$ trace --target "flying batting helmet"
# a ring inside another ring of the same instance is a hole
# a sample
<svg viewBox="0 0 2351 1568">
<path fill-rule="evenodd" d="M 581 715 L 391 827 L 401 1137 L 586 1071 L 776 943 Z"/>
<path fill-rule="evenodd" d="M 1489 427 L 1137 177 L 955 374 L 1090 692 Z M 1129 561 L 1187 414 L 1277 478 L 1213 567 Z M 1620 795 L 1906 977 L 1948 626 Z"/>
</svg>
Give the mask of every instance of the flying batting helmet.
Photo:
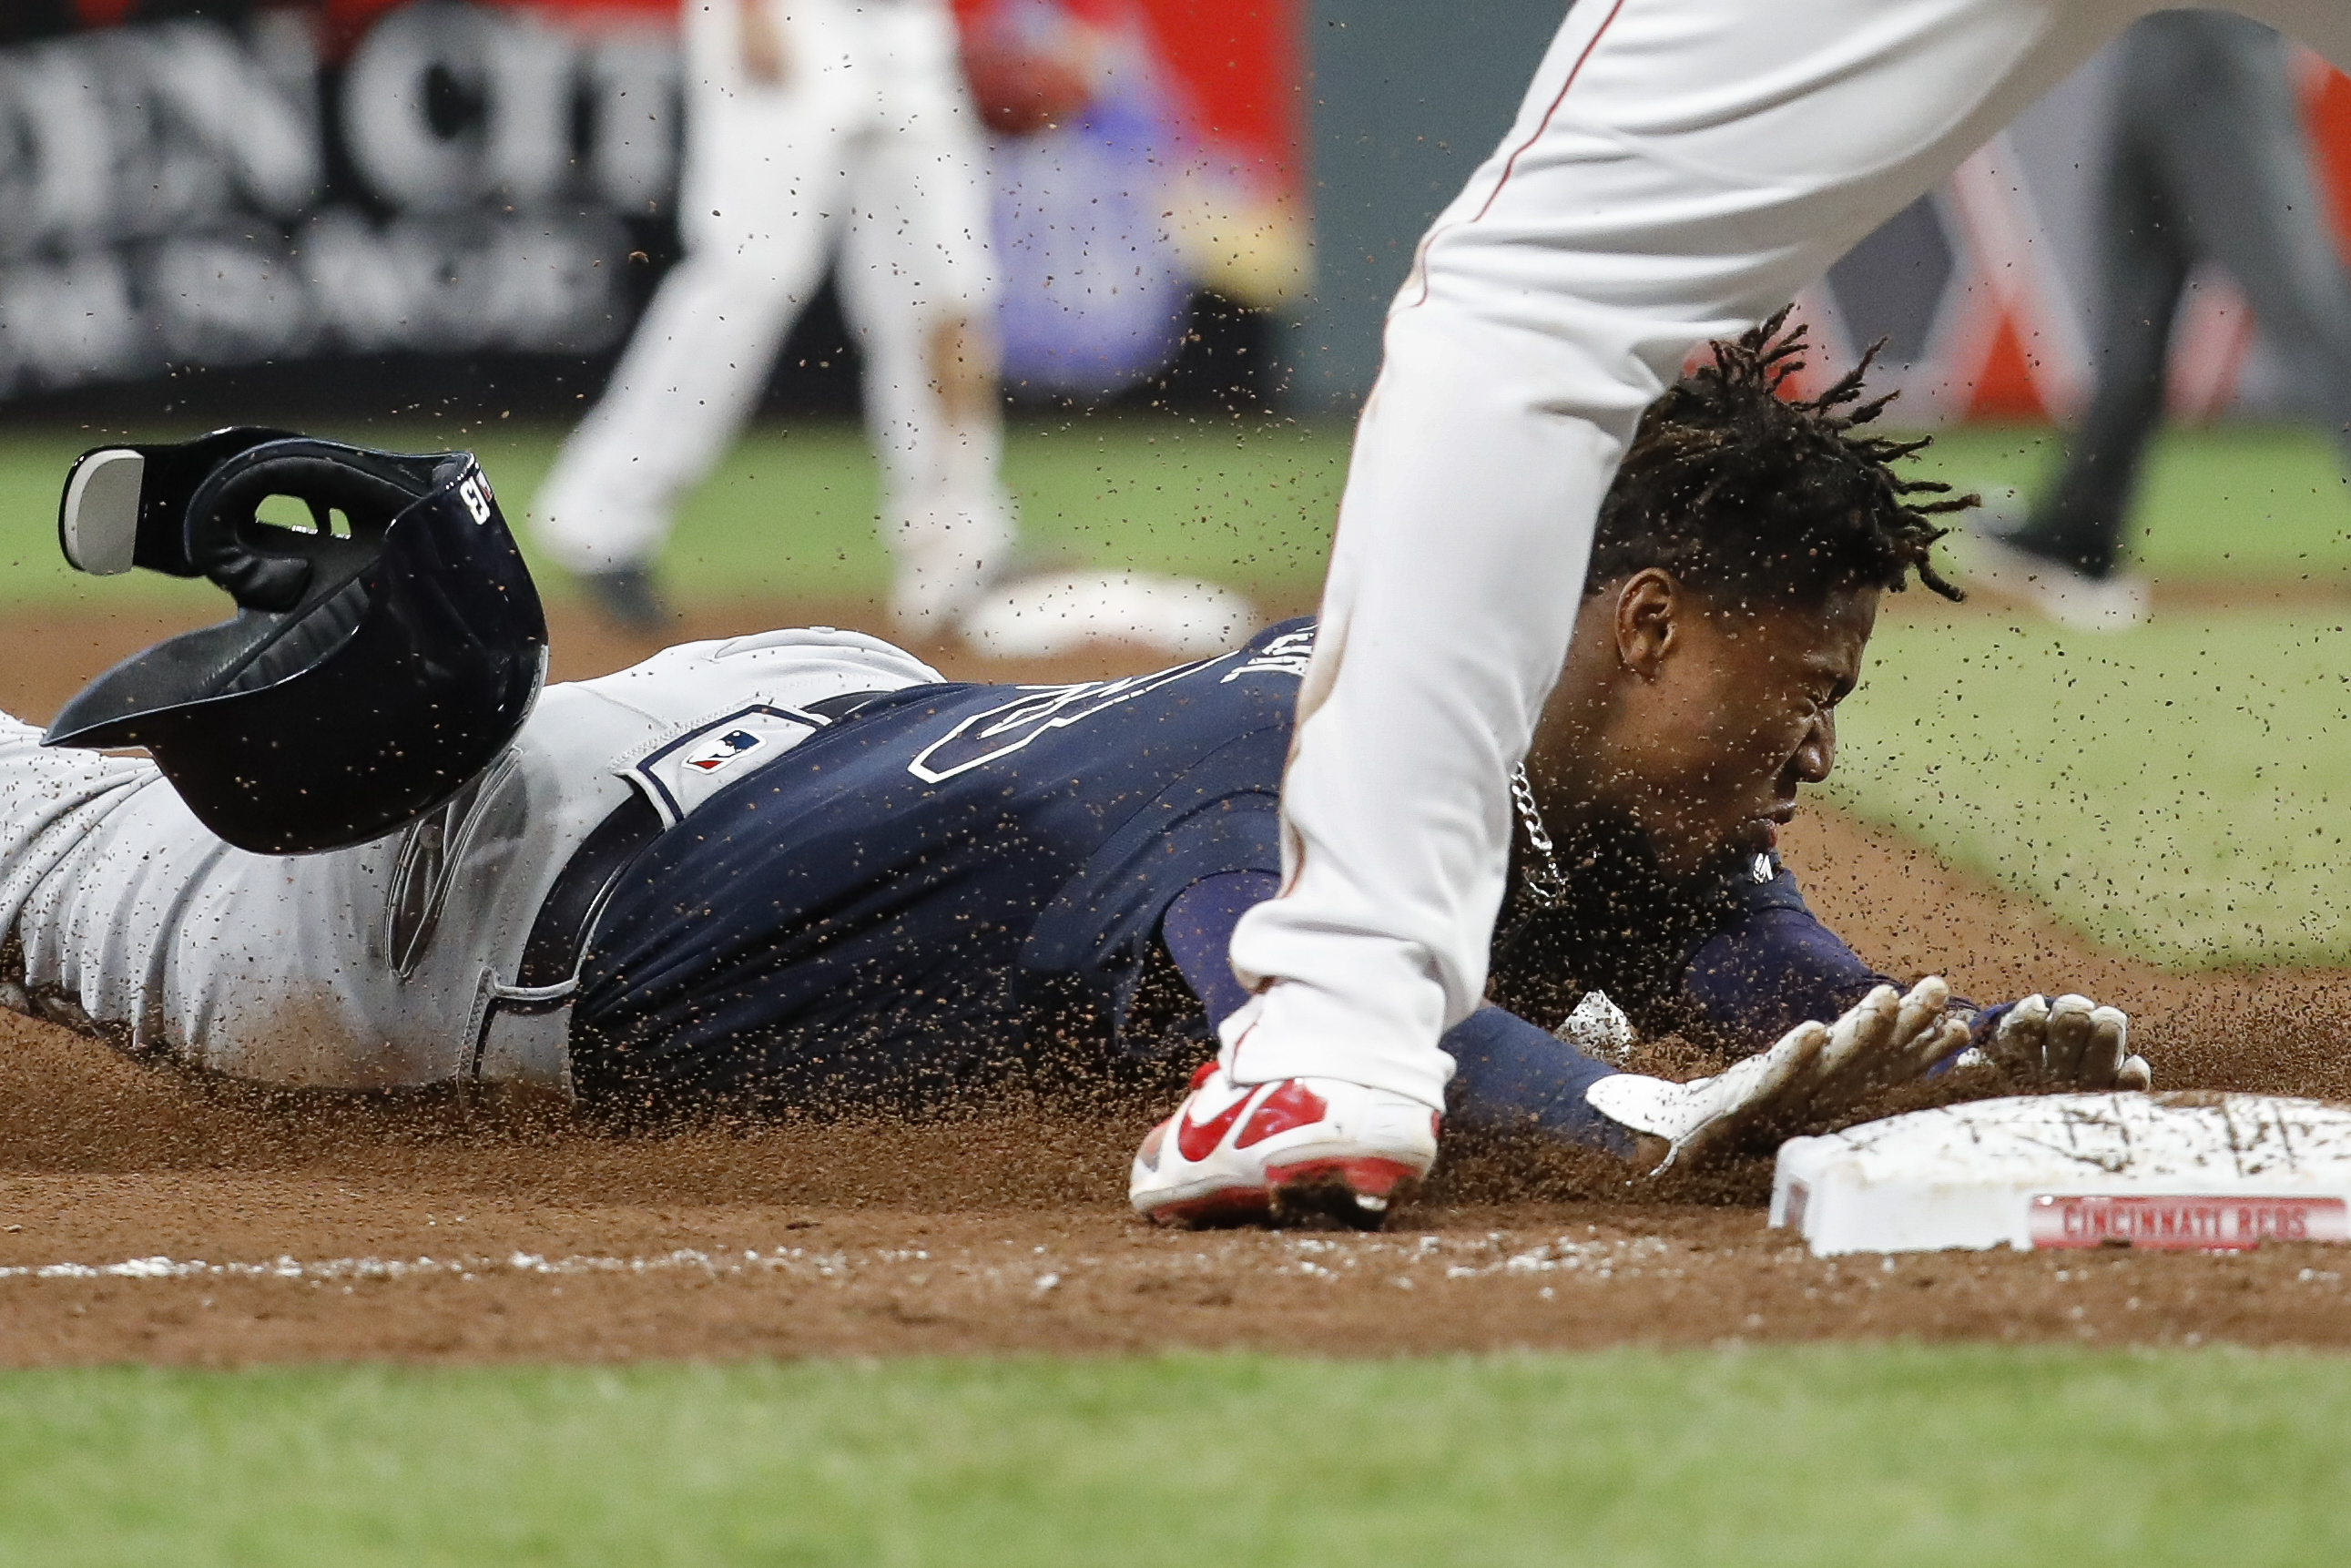
<svg viewBox="0 0 2351 1568">
<path fill-rule="evenodd" d="M 227 842 L 258 853 L 306 853 L 368 841 L 402 827 L 452 797 L 500 754 L 521 727 L 543 680 L 548 639 L 539 598 L 478 464 L 471 454 L 394 455 L 266 429 L 227 429 L 183 444 L 98 448 L 77 460 L 60 504 L 59 544 L 72 566 L 101 576 L 138 568 L 214 581 L 236 602 L 235 619 L 167 640 L 107 671 L 64 707 L 43 737 L 47 745 L 99 748 L 143 746 L 195 816 Z M 271 497 L 289 497 L 308 507 L 308 528 L 263 520 L 259 511 Z"/>
</svg>

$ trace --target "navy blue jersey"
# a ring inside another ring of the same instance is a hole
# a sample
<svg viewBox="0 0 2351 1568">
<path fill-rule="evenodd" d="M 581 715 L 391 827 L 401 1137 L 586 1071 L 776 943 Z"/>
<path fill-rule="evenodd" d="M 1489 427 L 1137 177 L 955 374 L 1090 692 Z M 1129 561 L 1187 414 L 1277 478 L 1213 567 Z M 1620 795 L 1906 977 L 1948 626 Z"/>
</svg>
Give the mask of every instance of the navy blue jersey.
<svg viewBox="0 0 2351 1568">
<path fill-rule="evenodd" d="M 1567 896 L 1555 909 L 1519 908 L 1507 917 L 1494 954 L 1492 994 L 1501 1005 L 1531 1019 L 1555 1023 L 1590 990 L 1604 990 L 1645 1038 L 1681 1035 L 1735 1054 L 1762 1048 L 1804 1019 L 1832 1019 L 1885 979 L 1817 921 L 1807 907 L 1792 873 L 1772 854 L 1727 848 L 1688 876 L 1668 876 L 1657 868 L 1644 839 L 1631 830 L 1603 825 L 1562 839 L 1558 849 L 1567 874 Z"/>
<path fill-rule="evenodd" d="M 1195 883 L 1237 873 L 1263 873 L 1224 885 L 1271 889 L 1279 863 L 1276 800 L 1312 622 L 1277 625 L 1235 653 L 1143 677 L 1057 687 L 928 685 L 880 696 L 723 790 L 647 849 L 618 883 L 588 952 L 573 1019 L 573 1074 L 584 1101 L 615 1110 L 668 1111 L 711 1100 L 767 1109 L 834 1104 L 874 1095 L 935 1100 L 1051 1035 L 1097 1052 L 1147 1053 L 1162 1037 L 1123 1029 L 1171 903 Z M 1660 884 L 1635 863 L 1597 856 L 1570 868 L 1577 911 L 1497 950 L 1497 998 L 1548 1027 L 1588 988 L 1607 988 L 1647 1035 L 1711 1019 L 1751 1050 L 1779 1034 L 1783 1013 L 1830 1018 L 1876 977 L 1813 919 L 1777 864 L 1760 881 L 1744 856 L 1683 884 Z M 1217 990 L 1212 966 L 1193 956 L 1196 989 Z"/>
<path fill-rule="evenodd" d="M 1279 869 L 1275 802 L 1311 625 L 1277 625 L 1237 652 L 1145 676 L 1057 687 L 941 685 L 913 688 L 876 699 L 715 796 L 623 873 L 590 943 L 573 1019 L 574 1074 L 584 1100 L 665 1107 L 714 1098 L 768 1107 L 834 1102 L 880 1090 L 917 1098 L 943 1092 L 1028 1043 L 1040 1028 L 1113 1039 L 1167 904 L 1192 883 L 1223 872 Z"/>
</svg>

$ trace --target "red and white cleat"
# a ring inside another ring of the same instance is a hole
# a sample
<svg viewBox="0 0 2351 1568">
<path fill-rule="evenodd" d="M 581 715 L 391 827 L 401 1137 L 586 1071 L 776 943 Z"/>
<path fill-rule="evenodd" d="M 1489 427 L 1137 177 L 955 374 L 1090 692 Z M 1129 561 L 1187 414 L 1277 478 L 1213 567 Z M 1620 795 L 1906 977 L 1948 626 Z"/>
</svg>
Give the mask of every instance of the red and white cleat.
<svg viewBox="0 0 2351 1568">
<path fill-rule="evenodd" d="M 1337 1080 L 1301 1077 L 1257 1085 L 1236 1085 L 1213 1061 L 1194 1073 L 1190 1092 L 1174 1114 L 1146 1134 L 1131 1168 L 1130 1200 L 1137 1212 L 1157 1223 L 1190 1226 L 1251 1223 L 1293 1224 L 1318 1217 L 1358 1228 L 1377 1229 L 1393 1205 L 1409 1196 L 1437 1157 L 1439 1116 L 1416 1100 Z"/>
</svg>

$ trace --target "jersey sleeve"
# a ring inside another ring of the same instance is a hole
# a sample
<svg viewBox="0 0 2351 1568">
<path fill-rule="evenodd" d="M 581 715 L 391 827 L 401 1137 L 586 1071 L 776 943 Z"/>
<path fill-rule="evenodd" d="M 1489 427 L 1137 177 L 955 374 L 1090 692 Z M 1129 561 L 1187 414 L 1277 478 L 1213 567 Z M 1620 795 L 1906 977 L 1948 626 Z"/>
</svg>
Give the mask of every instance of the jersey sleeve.
<svg viewBox="0 0 2351 1568">
<path fill-rule="evenodd" d="M 1441 1047 L 1454 1058 L 1458 1071 L 1447 1090 L 1447 1115 L 1454 1128 L 1490 1133 L 1529 1133 L 1625 1157 L 1634 1152 L 1631 1134 L 1590 1105 L 1585 1093 L 1591 1084 L 1618 1071 L 1516 1015 L 1489 1004 L 1442 1035 Z"/>
<path fill-rule="evenodd" d="M 1244 1004 L 1249 997 L 1233 970 L 1228 953 L 1231 936 L 1242 914 L 1276 893 L 1280 877 L 1270 871 L 1241 870 L 1221 872 L 1189 884 L 1169 903 L 1160 923 L 1160 940 L 1185 983 L 1201 1004 L 1211 1030 Z"/>
<path fill-rule="evenodd" d="M 1020 956 L 1023 970 L 1039 977 L 1131 973 L 1172 901 L 1195 883 L 1232 873 L 1280 873 L 1279 783 L 1289 748 L 1298 678 L 1312 643 L 1312 622 L 1298 619 L 1269 628 L 1218 667 L 1202 669 L 1192 711 L 1221 726 L 1222 741 L 1189 763 L 1122 824 L 1041 909 Z M 1133 743 L 1144 751 L 1153 744 L 1147 734 Z"/>
<path fill-rule="evenodd" d="M 1021 987 L 1037 1016 L 1089 1012 L 1106 1020 L 1113 1037 L 1124 1038 L 1136 989 L 1170 905 L 1196 884 L 1254 876 L 1268 893 L 1277 883 L 1280 862 L 1277 796 L 1252 782 L 1277 779 L 1285 736 L 1261 732 L 1235 741 L 1143 812 L 1044 905 L 1019 956 Z"/>
<path fill-rule="evenodd" d="M 1790 871 L 1771 856 L 1769 879 L 1742 878 L 1723 900 L 1721 922 L 1695 943 L 1682 980 L 1681 1011 L 1698 1029 L 1737 1050 L 1762 1050 L 1801 1021 L 1832 1021 L 1878 985 L 1897 983 L 1867 964 L 1809 910 Z"/>
<path fill-rule="evenodd" d="M 1621 1155 L 1631 1153 L 1631 1135 L 1588 1103 L 1584 1090 L 1615 1070 L 1512 1013 L 1489 1004 L 1446 1032 L 1439 1044 L 1454 1058 L 1458 1070 L 1447 1092 L 1447 1115 L 1455 1127 L 1489 1133 L 1530 1133 Z M 1245 910 L 1274 893 L 1279 880 L 1270 873 L 1245 871 L 1221 873 L 1190 884 L 1168 904 L 1160 926 L 1160 939 L 1185 981 L 1201 1003 L 1213 1027 L 1247 999 L 1232 972 L 1228 952 L 1233 928 Z"/>
</svg>

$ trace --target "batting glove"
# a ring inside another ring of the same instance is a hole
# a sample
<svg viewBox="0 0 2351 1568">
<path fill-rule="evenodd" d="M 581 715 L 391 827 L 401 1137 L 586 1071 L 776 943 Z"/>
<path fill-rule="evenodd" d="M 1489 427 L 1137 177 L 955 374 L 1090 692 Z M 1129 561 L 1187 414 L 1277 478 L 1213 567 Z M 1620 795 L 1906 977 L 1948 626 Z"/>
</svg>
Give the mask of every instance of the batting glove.
<svg viewBox="0 0 2351 1568">
<path fill-rule="evenodd" d="M 2145 1058 L 2128 1053 L 2126 1014 L 2112 1006 L 2099 1006 L 2085 996 L 2067 994 L 2052 1002 L 2037 993 L 2009 1008 L 1977 1051 L 2011 1076 L 2036 1086 L 2091 1091 L 2147 1089 L 2151 1083 L 2151 1067 Z"/>
<path fill-rule="evenodd" d="M 1764 1053 L 1743 1060 L 1717 1076 L 1679 1084 L 1634 1074 L 1617 1074 L 1594 1082 L 1585 1092 L 1588 1103 L 1632 1131 L 1665 1140 L 1666 1151 L 1653 1176 L 1677 1165 L 1702 1161 L 1740 1145 L 1760 1128 L 1793 1126 L 1833 1118 L 1883 1087 L 1914 1080 L 1966 1044 L 1970 1028 L 1963 1018 L 1946 1016 L 1950 989 L 1939 977 L 1928 977 L 1905 995 L 1881 985 L 1831 1025 L 1812 1021 L 1796 1026 Z"/>
</svg>

